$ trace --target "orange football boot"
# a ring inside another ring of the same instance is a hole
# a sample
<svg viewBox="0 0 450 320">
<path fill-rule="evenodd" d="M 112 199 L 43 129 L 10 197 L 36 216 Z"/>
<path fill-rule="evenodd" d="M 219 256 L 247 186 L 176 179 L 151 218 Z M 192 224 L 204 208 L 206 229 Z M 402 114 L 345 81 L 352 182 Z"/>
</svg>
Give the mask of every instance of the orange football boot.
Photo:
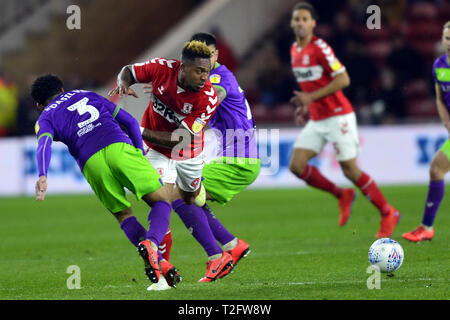
<svg viewBox="0 0 450 320">
<path fill-rule="evenodd" d="M 354 189 L 353 189 L 347 188 L 349 189 L 342 189 L 342 193 L 340 198 L 338 199 L 339 203 L 339 207 L 341 212 L 339 218 L 339 226 L 344 226 L 347 222 L 350 217 L 352 209 L 353 204 L 357 194 Z"/>
<path fill-rule="evenodd" d="M 376 238 L 380 238 L 389 237 L 391 236 L 395 228 L 401 217 L 401 216 L 400 212 L 393 207 L 391 205 L 391 208 L 389 214 L 382 216 L 381 221 L 380 229 L 376 235 Z"/>
<path fill-rule="evenodd" d="M 231 273 L 234 267 L 232 263 L 233 259 L 230 253 L 224 251 L 221 258 L 211 261 L 206 261 L 207 268 L 205 276 L 198 281 L 201 282 L 212 282 L 220 278 L 222 278 Z"/>
<path fill-rule="evenodd" d="M 238 239 L 238 244 L 232 249 L 227 251 L 232 257 L 232 263 L 234 267 L 235 267 L 240 260 L 242 258 L 247 256 L 250 252 L 250 247 L 248 243 L 241 239 Z"/>
<path fill-rule="evenodd" d="M 144 260 L 145 268 L 145 272 L 147 276 L 151 282 L 155 283 L 159 282 L 160 272 L 158 261 L 158 255 L 157 251 L 153 249 L 152 244 L 150 240 L 145 240 L 140 242 L 137 248 L 139 253 Z"/>
<path fill-rule="evenodd" d="M 410 232 L 405 233 L 401 236 L 405 239 L 414 242 L 419 242 L 425 240 L 431 240 L 434 236 L 434 229 L 428 230 L 427 230 L 421 225 L 414 230 Z"/>
</svg>

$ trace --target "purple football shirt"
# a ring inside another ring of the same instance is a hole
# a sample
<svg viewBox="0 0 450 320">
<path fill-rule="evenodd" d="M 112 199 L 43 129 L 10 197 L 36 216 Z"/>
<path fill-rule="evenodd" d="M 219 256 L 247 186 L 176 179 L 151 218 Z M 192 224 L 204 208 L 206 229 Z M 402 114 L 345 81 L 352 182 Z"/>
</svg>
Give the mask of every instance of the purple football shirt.
<svg viewBox="0 0 450 320">
<path fill-rule="evenodd" d="M 215 68 L 211 71 L 209 78 L 214 87 L 220 87 L 226 92 L 226 96 L 217 109 L 215 113 L 209 122 L 209 126 L 214 130 L 219 139 L 223 143 L 222 150 L 222 156 L 227 157 L 259 158 L 257 147 L 255 125 L 250 108 L 244 93 L 232 72 L 225 66 L 217 63 Z"/>
<path fill-rule="evenodd" d="M 123 142 L 133 145 L 131 140 L 120 127 L 118 122 L 114 118 L 120 108 L 105 98 L 93 92 L 78 90 L 63 93 L 51 102 L 43 111 L 36 124 L 36 133 L 38 138 L 45 136 L 50 136 L 53 141 L 60 141 L 67 145 L 70 153 L 75 159 L 81 170 L 88 159 L 98 151 L 113 143 Z"/>
<path fill-rule="evenodd" d="M 450 65 L 446 53 L 435 60 L 432 71 L 433 77 L 435 83 L 439 84 L 442 90 L 443 94 L 443 98 L 448 111 L 450 112 Z"/>
</svg>

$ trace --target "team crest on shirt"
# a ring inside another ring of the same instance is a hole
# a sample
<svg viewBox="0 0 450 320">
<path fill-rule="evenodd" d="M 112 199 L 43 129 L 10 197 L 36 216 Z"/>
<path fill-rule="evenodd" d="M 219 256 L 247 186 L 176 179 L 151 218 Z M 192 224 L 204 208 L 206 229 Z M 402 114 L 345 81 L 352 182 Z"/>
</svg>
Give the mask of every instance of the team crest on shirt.
<svg viewBox="0 0 450 320">
<path fill-rule="evenodd" d="M 192 104 L 188 103 L 184 103 L 182 110 L 182 112 L 186 114 L 190 114 L 192 112 L 193 106 Z"/>
<path fill-rule="evenodd" d="M 192 180 L 191 186 L 196 189 L 197 188 L 199 183 L 200 183 L 200 178 L 196 178 L 193 182 Z"/>
<path fill-rule="evenodd" d="M 310 56 L 306 54 L 303 56 L 302 64 L 305 65 L 311 64 L 310 63 Z"/>
<path fill-rule="evenodd" d="M 202 129 L 206 126 L 206 122 L 199 118 L 197 118 L 194 122 L 192 126 L 192 131 L 196 134 L 202 131 Z"/>
</svg>

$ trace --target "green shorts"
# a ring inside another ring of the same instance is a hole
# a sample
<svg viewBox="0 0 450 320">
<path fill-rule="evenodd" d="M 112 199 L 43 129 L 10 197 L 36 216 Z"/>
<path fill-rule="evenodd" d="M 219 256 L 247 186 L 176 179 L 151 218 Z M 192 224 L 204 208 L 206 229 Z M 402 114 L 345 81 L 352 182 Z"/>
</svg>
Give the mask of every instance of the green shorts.
<svg viewBox="0 0 450 320">
<path fill-rule="evenodd" d="M 134 194 L 139 201 L 144 195 L 155 191 L 163 186 L 161 178 L 157 171 L 153 168 L 147 159 L 143 156 L 142 151 L 126 143 L 114 143 L 102 149 L 89 158 L 85 164 L 82 172 L 96 195 L 107 209 L 113 213 L 117 213 L 132 206 L 126 197 L 125 187 Z"/>
<path fill-rule="evenodd" d="M 259 174 L 260 170 L 260 159 L 246 158 L 238 158 L 224 157 L 215 160 L 205 165 L 202 171 L 202 175 L 204 179 L 202 182 L 206 190 L 216 201 L 222 205 L 224 205 L 228 202 L 237 194 L 246 188 L 255 181 Z"/>
<path fill-rule="evenodd" d="M 442 146 L 440 149 L 440 151 L 444 153 L 447 157 L 450 162 L 450 139 L 448 139 Z"/>
</svg>

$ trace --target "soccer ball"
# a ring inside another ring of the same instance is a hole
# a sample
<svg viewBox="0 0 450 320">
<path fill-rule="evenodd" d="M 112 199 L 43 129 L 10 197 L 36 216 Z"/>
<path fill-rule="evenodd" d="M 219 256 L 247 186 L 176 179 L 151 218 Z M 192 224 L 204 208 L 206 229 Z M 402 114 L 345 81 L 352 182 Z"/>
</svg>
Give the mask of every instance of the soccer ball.
<svg viewBox="0 0 450 320">
<path fill-rule="evenodd" d="M 396 241 L 392 239 L 388 238 L 382 238 L 377 240 L 373 243 L 369 249 L 368 256 L 369 261 L 372 266 L 379 269 L 380 272 L 385 273 L 391 273 L 398 269 L 402 265 L 404 257 L 404 252 L 402 246 Z"/>
</svg>

